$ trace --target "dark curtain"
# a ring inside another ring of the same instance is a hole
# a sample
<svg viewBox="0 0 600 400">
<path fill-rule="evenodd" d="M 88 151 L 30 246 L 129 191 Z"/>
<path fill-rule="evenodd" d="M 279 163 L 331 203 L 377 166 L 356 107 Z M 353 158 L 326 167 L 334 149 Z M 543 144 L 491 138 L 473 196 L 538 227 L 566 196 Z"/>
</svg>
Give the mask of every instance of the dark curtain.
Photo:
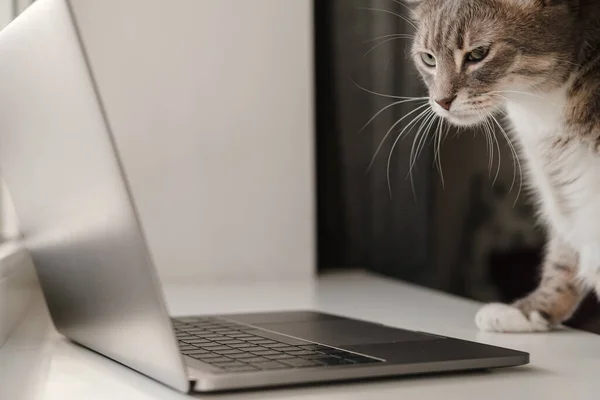
<svg viewBox="0 0 600 400">
<path fill-rule="evenodd" d="M 388 157 L 399 132 L 406 124 L 402 123 L 384 140 L 385 133 L 397 119 L 414 109 L 416 103 L 394 106 L 382 113 L 364 130 L 359 131 L 373 115 L 387 105 L 398 100 L 367 92 L 399 96 L 423 96 L 423 89 L 408 57 L 409 39 L 393 39 L 384 35 L 411 32 L 409 23 L 391 13 L 405 14 L 406 10 L 391 0 L 317 0 L 315 4 L 316 62 L 319 259 L 320 269 L 358 267 L 425 284 L 432 261 L 433 238 L 432 231 L 432 188 L 430 176 L 432 172 L 432 153 L 428 144 L 413 167 L 412 180 L 408 179 L 413 135 L 398 141 L 389 163 L 389 188 L 388 183 Z M 382 146 L 370 169 L 367 168 L 383 140 Z"/>
</svg>

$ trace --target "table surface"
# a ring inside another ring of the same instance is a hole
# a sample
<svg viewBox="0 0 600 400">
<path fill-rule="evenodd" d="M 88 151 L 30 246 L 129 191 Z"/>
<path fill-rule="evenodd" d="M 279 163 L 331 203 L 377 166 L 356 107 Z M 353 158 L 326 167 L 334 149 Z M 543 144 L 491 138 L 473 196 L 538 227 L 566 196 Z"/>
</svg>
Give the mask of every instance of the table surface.
<svg viewBox="0 0 600 400">
<path fill-rule="evenodd" d="M 424 331 L 526 351 L 531 354 L 531 364 L 523 367 L 475 373 L 398 379 L 369 382 L 205 396 L 212 399 L 294 399 L 298 400 L 455 399 L 594 399 L 600 397 L 600 337 L 579 331 L 563 330 L 545 334 L 492 334 L 478 332 L 472 320 L 479 305 L 473 302 L 360 272 L 345 272 L 326 275 L 311 283 L 272 282 L 232 285 L 213 285 L 209 286 L 177 284 L 166 285 L 164 289 L 169 308 L 174 315 L 310 308 L 405 328 Z M 0 351 L 0 399 L 86 400 L 105 399 L 151 400 L 156 399 L 175 400 L 188 398 L 94 353 L 70 344 L 52 330 L 45 308 L 39 298 Z"/>
</svg>

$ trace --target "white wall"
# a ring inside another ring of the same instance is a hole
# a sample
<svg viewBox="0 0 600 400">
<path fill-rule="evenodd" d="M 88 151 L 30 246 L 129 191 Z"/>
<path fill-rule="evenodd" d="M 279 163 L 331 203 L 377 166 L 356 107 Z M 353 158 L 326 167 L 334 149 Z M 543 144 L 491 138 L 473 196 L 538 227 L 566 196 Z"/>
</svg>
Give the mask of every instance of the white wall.
<svg viewBox="0 0 600 400">
<path fill-rule="evenodd" d="M 10 237 L 15 236 L 18 232 L 16 218 L 12 203 L 4 184 L 4 182 L 0 181 L 0 237 Z M 0 0 L 0 29 L 2 29 L 12 21 L 13 17 L 13 0 Z"/>
<path fill-rule="evenodd" d="M 151 248 L 162 279 L 174 280 L 294 278 L 308 278 L 313 274 L 315 258 L 312 66 L 312 0 L 127 0 L 77 0 L 72 3 L 82 35 Z"/>
</svg>

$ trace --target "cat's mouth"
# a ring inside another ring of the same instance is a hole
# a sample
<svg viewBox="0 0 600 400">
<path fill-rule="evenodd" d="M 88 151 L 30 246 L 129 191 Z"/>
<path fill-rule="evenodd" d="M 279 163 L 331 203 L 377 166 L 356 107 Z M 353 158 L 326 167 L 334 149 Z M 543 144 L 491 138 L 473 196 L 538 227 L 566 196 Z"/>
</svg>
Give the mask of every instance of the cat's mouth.
<svg viewBox="0 0 600 400">
<path fill-rule="evenodd" d="M 486 119 L 484 113 L 475 111 L 451 111 L 441 110 L 435 109 L 436 113 L 451 123 L 458 126 L 465 126 L 465 127 L 477 125 L 481 123 Z"/>
<path fill-rule="evenodd" d="M 470 113 L 466 112 L 460 113 L 449 113 L 449 115 L 444 117 L 452 123 L 459 126 L 472 126 L 477 125 L 483 122 L 486 118 L 480 113 Z"/>
<path fill-rule="evenodd" d="M 474 109 L 469 108 L 465 109 L 454 109 L 446 110 L 436 104 L 432 106 L 437 114 L 454 125 L 468 127 L 478 125 L 484 122 L 493 111 L 494 107 L 490 105 L 490 109 L 486 109 L 481 107 Z"/>
</svg>

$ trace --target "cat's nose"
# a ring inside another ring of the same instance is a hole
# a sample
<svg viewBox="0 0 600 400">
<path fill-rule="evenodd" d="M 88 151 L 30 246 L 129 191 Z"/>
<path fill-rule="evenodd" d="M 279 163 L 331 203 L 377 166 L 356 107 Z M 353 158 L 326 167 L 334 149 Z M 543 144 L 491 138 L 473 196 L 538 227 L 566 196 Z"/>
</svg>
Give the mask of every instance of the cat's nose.
<svg viewBox="0 0 600 400">
<path fill-rule="evenodd" d="M 435 100 L 438 105 L 439 105 L 444 109 L 448 111 L 449 111 L 453 102 L 456 98 L 458 96 L 452 96 L 454 97 L 450 97 L 439 100 Z"/>
</svg>

